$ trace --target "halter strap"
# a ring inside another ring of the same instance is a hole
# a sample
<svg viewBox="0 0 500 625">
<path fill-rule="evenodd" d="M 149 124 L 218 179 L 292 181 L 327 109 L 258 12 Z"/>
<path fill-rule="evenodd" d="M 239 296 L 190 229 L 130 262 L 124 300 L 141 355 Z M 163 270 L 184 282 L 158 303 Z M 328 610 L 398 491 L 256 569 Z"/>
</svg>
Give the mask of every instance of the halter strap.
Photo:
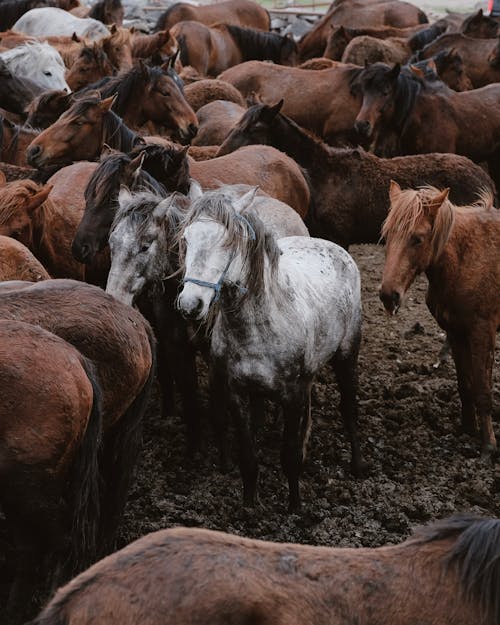
<svg viewBox="0 0 500 625">
<path fill-rule="evenodd" d="M 214 296 L 210 304 L 219 302 L 222 288 L 226 280 L 226 276 L 230 266 L 235 256 L 234 252 L 230 257 L 219 279 L 216 283 L 212 283 L 194 278 L 187 277 L 183 279 L 183 284 L 190 282 L 199 286 L 214 289 Z M 237 218 L 245 223 L 249 231 L 251 240 L 256 241 L 256 234 L 254 228 L 246 218 L 242 215 L 236 214 Z M 239 290 L 243 294 L 247 293 L 248 289 L 236 283 L 233 283 Z"/>
</svg>

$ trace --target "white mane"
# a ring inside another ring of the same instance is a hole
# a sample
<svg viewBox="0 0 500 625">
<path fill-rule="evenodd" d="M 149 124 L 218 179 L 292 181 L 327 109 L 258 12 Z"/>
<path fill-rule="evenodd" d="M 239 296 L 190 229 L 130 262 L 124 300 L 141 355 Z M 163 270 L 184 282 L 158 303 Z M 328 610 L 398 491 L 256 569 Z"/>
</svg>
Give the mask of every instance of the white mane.
<svg viewBox="0 0 500 625">
<path fill-rule="evenodd" d="M 58 89 L 71 91 L 65 80 L 65 66 L 62 58 L 58 51 L 47 43 L 33 42 L 28 42 L 0 54 L 0 58 L 4 61 L 11 72 L 15 75 L 21 78 L 27 78 L 47 89 Z"/>
</svg>

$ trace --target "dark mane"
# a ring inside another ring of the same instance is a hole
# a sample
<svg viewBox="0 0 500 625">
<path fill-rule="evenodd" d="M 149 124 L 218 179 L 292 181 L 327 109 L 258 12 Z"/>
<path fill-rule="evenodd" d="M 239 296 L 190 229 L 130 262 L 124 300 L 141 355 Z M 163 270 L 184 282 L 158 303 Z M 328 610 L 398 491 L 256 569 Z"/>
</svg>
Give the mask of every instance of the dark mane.
<svg viewBox="0 0 500 625">
<path fill-rule="evenodd" d="M 8 156 L 9 152 L 15 153 L 17 148 L 18 141 L 21 127 L 16 124 L 5 118 L 0 114 L 0 152 L 2 157 L 1 160 L 4 161 L 8 161 Z M 13 132 L 13 136 L 11 141 L 8 145 L 4 147 L 4 125 L 10 128 Z M 3 152 L 5 149 L 5 155 Z"/>
<path fill-rule="evenodd" d="M 456 539 L 445 562 L 446 568 L 455 570 L 461 583 L 463 592 L 466 599 L 475 601 L 480 605 L 486 620 L 484 625 L 498 625 L 500 621 L 500 519 L 487 519 L 471 515 L 457 515 L 419 529 L 408 542 L 412 543 L 421 544 L 452 538 Z"/>
<path fill-rule="evenodd" d="M 417 52 L 433 41 L 446 31 L 447 25 L 444 21 L 440 22 L 437 22 L 429 27 L 418 32 L 411 36 L 408 40 L 408 44 L 413 52 Z"/>
<path fill-rule="evenodd" d="M 123 8 L 122 5 L 121 0 L 101 0 L 93 5 L 89 13 L 88 17 L 98 20 L 105 23 L 106 15 L 106 8 L 113 10 L 117 10 Z"/>
<path fill-rule="evenodd" d="M 293 40 L 288 37 L 271 32 L 264 32 L 249 28 L 244 28 L 234 25 L 223 26 L 227 29 L 242 53 L 243 61 L 254 60 L 271 60 L 277 63 L 282 59 L 283 51 L 287 51 L 286 58 L 293 52 L 297 52 L 297 46 Z"/>
<path fill-rule="evenodd" d="M 167 192 L 177 191 L 186 195 L 189 191 L 191 182 L 188 157 L 186 150 L 181 148 L 174 144 L 170 148 L 164 145 L 146 144 L 135 147 L 129 154 L 132 159 L 142 153 L 145 156 L 142 164 L 142 170 L 149 173 L 156 181 L 162 185 Z"/>
</svg>

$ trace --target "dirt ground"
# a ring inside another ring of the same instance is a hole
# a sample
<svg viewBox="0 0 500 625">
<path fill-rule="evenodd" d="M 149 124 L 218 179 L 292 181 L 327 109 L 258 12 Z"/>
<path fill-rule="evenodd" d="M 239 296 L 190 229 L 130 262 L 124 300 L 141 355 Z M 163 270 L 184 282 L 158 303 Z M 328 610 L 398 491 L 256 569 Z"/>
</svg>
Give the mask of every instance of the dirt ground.
<svg viewBox="0 0 500 625">
<path fill-rule="evenodd" d="M 375 546 L 398 541 L 408 535 L 411 527 L 461 510 L 472 510 L 500 517 L 500 465 L 486 465 L 479 459 L 478 440 L 457 433 L 460 408 L 452 360 L 437 368 L 432 367 L 443 343 L 443 335 L 425 305 L 426 280 L 422 278 L 413 286 L 405 305 L 396 318 L 387 318 L 376 294 L 383 264 L 383 248 L 372 245 L 359 245 L 350 250 L 360 267 L 363 283 L 364 333 L 360 359 L 360 435 L 364 456 L 369 466 L 366 479 L 352 480 L 348 468 L 350 453 L 337 408 L 338 396 L 331 371 L 324 370 L 317 381 L 313 394 L 313 428 L 302 483 L 303 513 L 287 515 L 287 487 L 279 462 L 281 424 L 270 417 L 260 435 L 260 507 L 253 511 L 241 508 L 241 480 L 236 466 L 228 475 L 219 474 L 217 456 L 207 425 L 205 450 L 197 459 L 185 459 L 183 426 L 180 419 L 162 420 L 154 407 L 147 420 L 144 449 L 135 486 L 131 491 L 119 543 L 124 544 L 148 532 L 174 525 L 201 526 L 271 540 L 342 546 Z M 500 438 L 500 356 L 497 352 L 494 399 L 496 433 Z"/>
</svg>

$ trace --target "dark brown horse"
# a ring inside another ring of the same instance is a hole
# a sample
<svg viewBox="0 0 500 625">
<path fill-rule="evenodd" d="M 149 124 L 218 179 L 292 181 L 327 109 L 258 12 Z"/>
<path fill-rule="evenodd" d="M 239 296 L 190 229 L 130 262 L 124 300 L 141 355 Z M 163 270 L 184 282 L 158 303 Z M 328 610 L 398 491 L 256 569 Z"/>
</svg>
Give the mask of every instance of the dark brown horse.
<svg viewBox="0 0 500 625">
<path fill-rule="evenodd" d="M 274 106 L 256 105 L 249 109 L 221 147 L 219 154 L 225 154 L 241 146 L 253 143 L 270 144 L 283 151 L 296 160 L 307 172 L 311 190 L 313 211 L 307 221 L 311 235 L 331 240 L 345 247 L 352 243 L 375 242 L 379 241 L 381 228 L 389 207 L 389 181 L 395 179 L 406 185 L 416 186 L 430 183 L 450 187 L 455 201 L 461 204 L 472 203 L 483 187 L 493 192 L 493 184 L 483 170 L 465 158 L 449 154 L 437 154 L 389 159 L 383 159 L 359 149 L 350 150 L 332 148 L 298 127 L 293 121 L 279 113 L 281 102 Z"/>
<path fill-rule="evenodd" d="M 465 91 L 472 90 L 473 86 L 466 73 L 464 62 L 460 54 L 454 50 L 444 50 L 434 57 L 418 62 L 411 66 L 412 72 L 416 68 L 422 69 L 424 75 L 427 80 L 440 80 L 455 91 Z"/>
<path fill-rule="evenodd" d="M 27 116 L 26 125 L 36 129 L 44 129 L 53 124 L 70 107 L 74 100 L 73 94 L 69 94 L 61 90 L 50 90 L 44 92 L 40 95 L 32 100 L 26 110 Z"/>
<path fill-rule="evenodd" d="M 226 0 L 218 3 L 197 6 L 189 3 L 177 2 L 167 9 L 158 19 L 155 30 L 167 30 L 180 21 L 196 21 L 208 25 L 219 23 L 229 24 L 266 31 L 270 30 L 270 17 L 268 11 L 252 0 Z"/>
<path fill-rule="evenodd" d="M 297 47 L 293 38 L 275 33 L 265 32 L 233 25 L 217 24 L 210 26 L 194 21 L 183 21 L 172 27 L 170 31 L 177 41 L 179 46 L 181 63 L 185 66 L 191 66 L 202 76 L 216 76 L 228 68 L 250 60 L 268 60 L 285 65 L 294 65 L 297 54 Z"/>
<path fill-rule="evenodd" d="M 356 120 L 356 129 L 368 138 L 373 139 L 376 153 L 385 156 L 434 152 L 444 152 L 462 154 L 477 162 L 487 161 L 493 178 L 499 190 L 500 179 L 500 85 L 495 84 L 471 91 L 455 92 L 442 83 L 428 82 L 410 72 L 401 72 L 399 64 L 392 68 L 383 64 L 376 64 L 357 72 L 353 81 L 353 88 L 363 96 L 363 103 Z"/>
<path fill-rule="evenodd" d="M 22 127 L 6 119 L 0 115 L 0 161 L 26 167 L 27 163 L 26 151 L 28 146 L 38 134 L 38 132 L 29 128 Z"/>
<path fill-rule="evenodd" d="M 45 590 L 52 590 L 69 577 L 92 563 L 97 557 L 99 518 L 99 482 L 98 457 L 102 426 L 101 386 L 94 365 L 69 343 L 40 327 L 17 320 L 0 319 L 0 382 L 2 389 L 0 404 L 0 501 L 5 515 L 9 542 L 15 568 L 6 608 L 2 620 L 29 614 L 35 589 L 46 584 Z"/>
<path fill-rule="evenodd" d="M 34 98 L 43 92 L 43 87 L 25 78 L 21 79 L 13 75 L 3 60 L 0 60 L 0 107 L 17 114 L 23 115 L 26 108 Z"/>
<path fill-rule="evenodd" d="M 355 28 L 370 28 L 388 26 L 400 28 L 411 27 L 429 22 L 426 16 L 420 9 L 406 2 L 391 1 L 376 3 L 357 3 L 353 4 L 345 2 L 335 7 L 319 20 L 311 31 L 305 34 L 299 42 L 300 56 L 302 60 L 323 55 L 332 26 L 339 25 Z"/>
<path fill-rule="evenodd" d="M 479 421 L 483 453 L 487 454 L 497 447 L 492 422 L 492 372 L 497 331 L 500 329 L 500 212 L 492 208 L 492 197 L 486 193 L 477 205 L 457 208 L 448 199 L 448 189 L 441 191 L 428 187 L 418 190 L 403 190 L 394 181 L 391 185 L 391 208 L 383 228 L 383 235 L 386 240 L 386 259 L 380 292 L 380 296 L 388 312 L 395 314 L 399 308 L 406 292 L 418 274 L 425 272 L 429 281 L 427 304 L 432 314 L 447 334 L 457 371 L 458 385 L 462 408 L 462 428 L 469 433 L 475 433 Z"/>
<path fill-rule="evenodd" d="M 251 61 L 227 70 L 220 75 L 220 79 L 230 83 L 236 87 L 246 98 L 255 92 L 265 103 L 272 103 L 284 98 L 283 112 L 301 126 L 312 131 L 329 143 L 343 145 L 347 143 L 358 145 L 360 137 L 354 129 L 354 123 L 361 104 L 360 96 L 352 95 L 350 85 L 351 76 L 358 67 L 342 65 L 331 69 L 319 70 L 309 70 L 285 67 L 257 61 Z"/>
<path fill-rule="evenodd" d="M 498 596 L 500 521 L 462 515 L 434 523 L 415 532 L 411 538 L 401 544 L 374 548 L 331 548 L 267 542 L 201 529 L 176 528 L 149 534 L 92 567 L 61 589 L 31 625 L 135 625 L 146 621 L 150 625 L 224 625 L 268 625 L 356 625 L 407 625 L 411 623 L 449 625 L 496 625 L 500 618 Z"/>
<path fill-rule="evenodd" d="M 467 36 L 461 33 L 452 33 L 443 35 L 427 46 L 417 54 L 417 60 L 427 59 L 434 56 L 444 50 L 453 50 L 459 53 L 464 60 L 465 70 L 475 89 L 492 83 L 500 81 L 500 68 L 494 61 L 495 55 L 494 53 L 498 45 L 498 39 L 478 39 Z"/>
</svg>

